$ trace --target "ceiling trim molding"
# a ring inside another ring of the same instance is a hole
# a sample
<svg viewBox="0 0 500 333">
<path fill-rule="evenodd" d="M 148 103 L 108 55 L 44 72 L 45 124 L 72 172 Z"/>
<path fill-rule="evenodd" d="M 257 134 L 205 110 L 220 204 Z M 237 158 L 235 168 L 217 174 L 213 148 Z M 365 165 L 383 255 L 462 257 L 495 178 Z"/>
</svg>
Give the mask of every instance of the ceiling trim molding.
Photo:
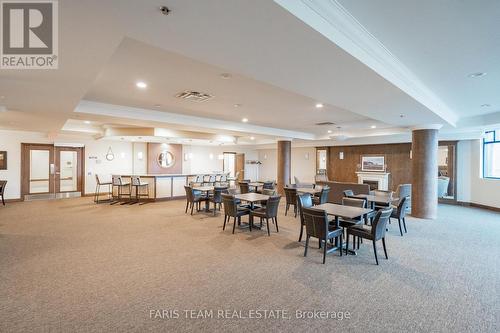
<svg viewBox="0 0 500 333">
<path fill-rule="evenodd" d="M 315 140 L 315 134 L 254 125 L 194 116 L 185 115 L 174 113 L 150 110 L 146 109 L 95 102 L 86 100 L 82 100 L 75 109 L 74 112 L 104 116 L 132 119 L 144 121 L 150 121 L 168 124 L 185 125 L 200 128 L 223 130 L 264 135 L 307 140 Z"/>
<path fill-rule="evenodd" d="M 449 124 L 455 127 L 458 120 L 457 114 L 451 109 L 435 94 L 409 69 L 376 38 L 353 16 L 336 0 L 273 0 L 278 4 L 333 42 L 350 54 L 433 112 Z"/>
</svg>

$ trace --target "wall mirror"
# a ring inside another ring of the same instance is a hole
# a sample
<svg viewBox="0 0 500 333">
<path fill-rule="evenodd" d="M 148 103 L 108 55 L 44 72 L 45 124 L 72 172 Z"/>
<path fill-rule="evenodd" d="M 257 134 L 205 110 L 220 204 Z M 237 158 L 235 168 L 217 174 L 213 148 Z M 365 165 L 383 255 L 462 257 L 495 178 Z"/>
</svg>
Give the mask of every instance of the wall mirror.
<svg viewBox="0 0 500 333">
<path fill-rule="evenodd" d="M 174 155 L 169 151 L 165 150 L 161 152 L 160 152 L 157 160 L 160 167 L 164 168 L 168 168 L 173 166 L 175 162 Z"/>
</svg>

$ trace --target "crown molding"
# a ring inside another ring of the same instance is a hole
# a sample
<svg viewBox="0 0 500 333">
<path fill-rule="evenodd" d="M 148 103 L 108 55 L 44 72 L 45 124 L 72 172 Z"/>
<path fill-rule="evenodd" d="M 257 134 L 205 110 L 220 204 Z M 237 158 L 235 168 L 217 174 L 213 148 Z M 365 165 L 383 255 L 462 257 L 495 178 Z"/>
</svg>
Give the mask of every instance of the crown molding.
<svg viewBox="0 0 500 333">
<path fill-rule="evenodd" d="M 451 109 L 435 94 L 408 68 L 393 54 L 336 0 L 273 0 L 278 4 L 347 52 L 426 107 L 452 126 L 456 126 L 458 115 Z"/>
</svg>

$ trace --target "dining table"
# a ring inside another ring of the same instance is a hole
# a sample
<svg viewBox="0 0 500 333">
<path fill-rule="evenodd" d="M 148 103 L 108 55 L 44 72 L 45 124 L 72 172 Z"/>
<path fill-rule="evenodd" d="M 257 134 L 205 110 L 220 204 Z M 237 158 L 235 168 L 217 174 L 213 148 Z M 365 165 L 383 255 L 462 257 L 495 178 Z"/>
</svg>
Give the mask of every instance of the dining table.
<svg viewBox="0 0 500 333">
<path fill-rule="evenodd" d="M 197 187 L 193 187 L 193 190 L 199 191 L 203 193 L 204 193 L 204 195 L 208 197 L 210 192 L 213 192 L 215 187 L 213 186 L 201 186 Z M 205 202 L 205 211 L 208 212 L 210 211 L 209 205 L 209 201 L 207 199 Z"/>
<path fill-rule="evenodd" d="M 374 209 L 375 203 L 385 204 L 386 205 L 399 200 L 399 198 L 395 197 L 384 196 L 380 196 L 369 194 L 356 194 L 348 197 L 367 200 L 371 209 Z"/>
<path fill-rule="evenodd" d="M 315 209 L 323 210 L 329 215 L 334 217 L 335 224 L 338 229 L 339 226 L 340 218 L 343 218 L 351 220 L 358 218 L 362 218 L 373 211 L 373 209 L 364 208 L 342 205 L 331 203 L 325 203 L 318 205 L 314 206 Z M 346 251 L 356 256 L 356 252 L 354 250 L 350 250 L 346 248 Z M 340 248 L 344 248 L 346 243 L 344 242 Z M 337 243 L 335 247 L 339 248 Z M 333 249 L 329 251 L 333 251 Z"/>
<path fill-rule="evenodd" d="M 316 187 L 314 188 L 296 188 L 298 194 L 299 193 L 315 195 L 321 193 L 322 189 L 321 187 Z"/>
<path fill-rule="evenodd" d="M 249 208 L 250 210 L 254 210 L 255 206 L 253 205 L 257 202 L 266 201 L 268 200 L 270 196 L 258 193 L 252 192 L 248 192 L 250 193 L 238 194 L 234 195 L 234 198 L 243 201 L 250 203 L 250 207 Z M 242 228 L 250 228 L 250 232 L 252 228 L 253 227 L 260 229 L 260 227 L 253 225 L 253 223 L 252 219 L 250 219 L 248 224 L 247 225 L 242 223 Z"/>
<path fill-rule="evenodd" d="M 256 191 L 257 193 L 257 191 L 259 187 L 263 187 L 264 184 L 261 182 L 252 182 L 248 183 L 249 188 L 253 188 L 255 193 Z"/>
</svg>

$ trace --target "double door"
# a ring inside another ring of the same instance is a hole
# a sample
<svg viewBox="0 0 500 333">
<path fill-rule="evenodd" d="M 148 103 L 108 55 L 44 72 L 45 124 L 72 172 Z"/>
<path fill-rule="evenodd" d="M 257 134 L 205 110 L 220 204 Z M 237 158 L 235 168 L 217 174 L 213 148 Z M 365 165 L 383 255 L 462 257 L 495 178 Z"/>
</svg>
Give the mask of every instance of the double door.
<svg viewBox="0 0 500 333">
<path fill-rule="evenodd" d="M 57 198 L 81 196 L 83 179 L 82 175 L 83 153 L 83 148 L 79 147 L 61 147 L 45 144 L 22 144 L 22 195 L 24 200 L 43 199 L 52 199 Z"/>
</svg>

